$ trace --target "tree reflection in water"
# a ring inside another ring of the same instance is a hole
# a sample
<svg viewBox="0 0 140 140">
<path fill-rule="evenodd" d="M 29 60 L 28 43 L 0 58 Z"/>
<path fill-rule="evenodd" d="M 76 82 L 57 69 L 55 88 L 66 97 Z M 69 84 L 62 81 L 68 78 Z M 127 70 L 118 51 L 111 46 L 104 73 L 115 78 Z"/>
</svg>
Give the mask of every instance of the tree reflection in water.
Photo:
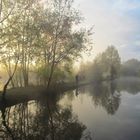
<svg viewBox="0 0 140 140">
<path fill-rule="evenodd" d="M 115 81 L 109 81 L 105 82 L 95 83 L 94 84 L 89 86 L 88 88 L 82 89 L 82 92 L 85 93 L 89 92 L 89 93 L 91 96 L 95 106 L 101 106 L 106 110 L 108 114 L 113 115 L 115 114 L 118 109 L 121 102 L 121 96 L 120 92 L 123 91 L 125 91 L 130 94 L 138 94 L 140 90 L 140 83 L 139 79 L 133 78 L 135 79 L 126 78 L 123 79 L 123 78 Z"/>
<path fill-rule="evenodd" d="M 0 127 L 1 128 L 0 133 L 0 137 L 5 140 L 13 139 L 28 140 L 32 139 L 35 140 L 80 140 L 82 136 L 83 132 L 86 128 L 83 124 L 79 122 L 77 116 L 72 114 L 72 111 L 71 106 L 68 108 L 63 108 L 59 105 L 57 104 L 57 100 L 56 98 L 52 99 L 51 97 L 51 100 L 45 101 L 47 100 L 37 101 L 33 101 L 26 103 L 19 104 L 12 107 L 1 110 L 1 114 Z"/>
<path fill-rule="evenodd" d="M 93 86 L 89 86 L 88 91 L 89 89 L 89 92 L 92 97 L 93 103 L 94 101 L 95 106 L 102 106 L 107 112 L 107 113 L 112 115 L 115 114 L 115 113 L 118 109 L 120 104 L 121 98 L 120 100 L 120 95 L 119 91 L 117 91 L 116 87 L 117 87 L 116 83 L 112 82 L 102 82 L 104 83 L 97 84 Z"/>
<path fill-rule="evenodd" d="M 85 125 L 84 125 L 78 120 L 77 116 L 72 113 L 72 111 L 71 104 L 69 107 L 65 108 L 61 106 L 58 102 L 63 94 L 58 94 L 61 96 L 58 96 L 58 95 L 54 93 L 49 95 L 48 102 L 45 98 L 41 100 L 37 101 L 32 101 L 13 106 L 14 107 L 8 108 L 4 108 L 1 110 L 0 127 L 0 138 L 7 140 L 9 139 L 13 139 L 28 140 L 32 139 L 37 140 L 78 140 L 82 139 L 83 140 L 85 139 L 90 140 L 91 138 L 90 134 L 86 133 L 85 135 L 84 133 L 86 129 Z M 79 94 L 89 92 L 91 96 L 95 106 L 101 106 L 105 109 L 107 113 L 111 115 L 115 114 L 119 107 L 121 101 L 120 96 L 120 90 L 124 90 L 128 89 L 126 85 L 123 88 L 123 84 L 119 85 L 119 86 L 114 82 L 103 82 L 99 84 L 95 84 L 86 88 L 79 88 Z M 69 96 L 69 100 L 73 100 L 73 93 L 67 93 Z"/>
</svg>

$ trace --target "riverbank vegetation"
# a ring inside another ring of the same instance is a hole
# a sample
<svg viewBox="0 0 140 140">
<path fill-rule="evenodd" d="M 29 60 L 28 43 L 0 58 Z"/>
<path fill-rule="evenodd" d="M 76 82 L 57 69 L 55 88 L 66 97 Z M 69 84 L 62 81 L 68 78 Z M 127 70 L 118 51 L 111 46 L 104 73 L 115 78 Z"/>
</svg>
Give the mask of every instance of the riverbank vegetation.
<svg viewBox="0 0 140 140">
<path fill-rule="evenodd" d="M 81 56 L 81 52 L 90 50 L 92 45 L 91 42 L 92 29 L 86 29 L 81 27 L 81 23 L 83 22 L 83 19 L 79 12 L 74 8 L 73 4 L 73 0 L 49 0 L 45 1 L 31 0 L 21 0 L 5 1 L 1 0 L 1 9 L 0 14 L 1 18 L 0 23 L 0 65 L 4 68 L 10 78 L 14 74 L 10 81 L 10 85 L 13 87 L 26 87 L 32 84 L 41 85 L 45 85 L 49 87 L 53 82 L 60 81 L 63 79 L 71 79 L 73 74 L 72 67 L 73 61 Z"/>
</svg>

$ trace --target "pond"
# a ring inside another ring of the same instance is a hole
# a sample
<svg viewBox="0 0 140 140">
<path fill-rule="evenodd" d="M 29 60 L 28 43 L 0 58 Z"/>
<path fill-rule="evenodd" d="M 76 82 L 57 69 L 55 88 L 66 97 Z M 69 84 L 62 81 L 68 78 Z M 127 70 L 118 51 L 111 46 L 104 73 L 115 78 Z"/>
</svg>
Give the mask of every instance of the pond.
<svg viewBox="0 0 140 140">
<path fill-rule="evenodd" d="M 98 84 L 91 84 L 87 86 L 71 91 L 64 93 L 59 94 L 55 94 L 51 96 L 47 99 L 39 99 L 36 101 L 31 101 L 23 103 L 1 110 L 0 127 L 0 139 L 9 140 L 9 139 L 30 140 L 30 139 L 37 140 L 139 140 L 140 138 L 140 89 L 140 85 L 139 81 L 133 82 L 124 81 L 118 82 L 105 82 Z"/>
</svg>

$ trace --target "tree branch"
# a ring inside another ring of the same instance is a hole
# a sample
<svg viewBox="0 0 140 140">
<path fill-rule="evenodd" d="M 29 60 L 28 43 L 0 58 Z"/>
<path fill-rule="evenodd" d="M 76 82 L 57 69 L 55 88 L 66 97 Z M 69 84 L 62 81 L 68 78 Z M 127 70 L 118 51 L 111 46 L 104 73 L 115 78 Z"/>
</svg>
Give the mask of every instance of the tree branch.
<svg viewBox="0 0 140 140">
<path fill-rule="evenodd" d="M 5 101 L 5 97 L 7 88 L 15 73 L 17 68 L 19 57 L 19 55 L 17 61 L 18 62 L 16 62 L 14 70 L 12 74 L 9 78 L 5 85 L 4 86 L 2 94 L 2 100 Z"/>
</svg>

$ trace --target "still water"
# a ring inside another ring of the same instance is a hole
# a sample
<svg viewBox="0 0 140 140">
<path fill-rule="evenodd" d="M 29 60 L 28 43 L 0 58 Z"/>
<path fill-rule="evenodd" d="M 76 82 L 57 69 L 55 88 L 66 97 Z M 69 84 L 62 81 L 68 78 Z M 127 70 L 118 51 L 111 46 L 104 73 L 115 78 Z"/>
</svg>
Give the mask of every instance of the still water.
<svg viewBox="0 0 140 140">
<path fill-rule="evenodd" d="M 127 82 L 109 83 L 111 82 L 106 83 L 90 85 L 73 91 L 69 91 L 65 93 L 57 94 L 52 96 L 47 100 L 43 99 L 36 101 L 31 101 L 24 103 L 19 104 L 6 109 L 1 111 L 0 126 L 0 139 L 7 140 L 11 139 L 28 140 L 32 139 L 35 140 L 140 140 L 140 84 L 138 81 L 134 82 L 135 81 L 130 82 L 126 81 Z"/>
</svg>

